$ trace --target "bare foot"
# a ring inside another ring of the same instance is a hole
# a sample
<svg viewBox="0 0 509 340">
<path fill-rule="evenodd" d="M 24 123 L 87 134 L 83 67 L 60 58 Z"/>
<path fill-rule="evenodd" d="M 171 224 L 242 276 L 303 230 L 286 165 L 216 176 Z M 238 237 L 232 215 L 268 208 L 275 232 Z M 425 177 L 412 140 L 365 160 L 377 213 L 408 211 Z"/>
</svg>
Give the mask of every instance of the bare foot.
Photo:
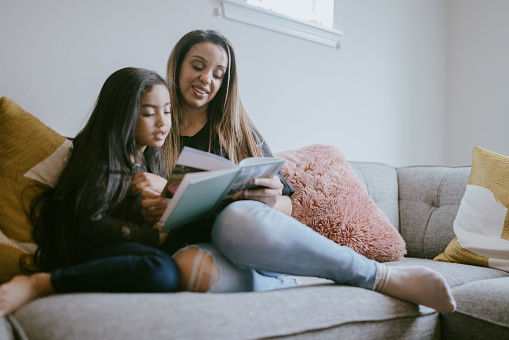
<svg viewBox="0 0 509 340">
<path fill-rule="evenodd" d="M 32 301 L 40 297 L 55 293 L 51 285 L 50 277 L 50 273 L 38 273 L 30 276 L 25 276 L 21 275 L 15 277 L 8 282 L 0 286 L 0 315 L 5 316 Z"/>
</svg>

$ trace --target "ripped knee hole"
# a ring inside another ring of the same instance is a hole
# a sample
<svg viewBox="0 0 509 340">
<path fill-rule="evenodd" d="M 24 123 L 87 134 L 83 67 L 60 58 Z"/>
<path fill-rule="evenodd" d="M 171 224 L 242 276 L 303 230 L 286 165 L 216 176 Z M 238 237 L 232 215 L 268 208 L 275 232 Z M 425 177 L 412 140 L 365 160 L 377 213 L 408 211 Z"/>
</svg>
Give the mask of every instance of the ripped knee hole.
<svg viewBox="0 0 509 340">
<path fill-rule="evenodd" d="M 179 288 L 179 290 L 198 292 L 206 292 L 219 280 L 219 270 L 215 264 L 213 257 L 208 251 L 195 246 L 191 246 L 183 249 L 174 255 L 174 258 L 179 268 L 181 278 Z"/>
</svg>

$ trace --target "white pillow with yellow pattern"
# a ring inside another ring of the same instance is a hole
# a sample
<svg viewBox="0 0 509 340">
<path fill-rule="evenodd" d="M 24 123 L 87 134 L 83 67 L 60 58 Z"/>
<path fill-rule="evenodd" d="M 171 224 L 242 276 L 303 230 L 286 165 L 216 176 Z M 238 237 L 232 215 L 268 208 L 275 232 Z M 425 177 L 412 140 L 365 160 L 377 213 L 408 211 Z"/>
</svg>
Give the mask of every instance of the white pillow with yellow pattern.
<svg viewBox="0 0 509 340">
<path fill-rule="evenodd" d="M 509 157 L 475 146 L 473 153 L 472 167 L 465 194 L 461 202 L 454 224 L 455 237 L 442 254 L 438 255 L 434 260 L 449 262 L 468 264 L 494 268 L 509 272 Z"/>
<path fill-rule="evenodd" d="M 13 276 L 22 273 L 19 265 L 20 257 L 24 254 L 32 254 L 36 249 L 32 236 L 32 227 L 28 215 L 31 201 L 43 188 L 34 184 L 40 183 L 51 186 L 55 183 L 66 162 L 71 142 L 25 111 L 11 99 L 2 96 L 0 100 L 0 186 L 0 283 L 10 280 Z"/>
</svg>

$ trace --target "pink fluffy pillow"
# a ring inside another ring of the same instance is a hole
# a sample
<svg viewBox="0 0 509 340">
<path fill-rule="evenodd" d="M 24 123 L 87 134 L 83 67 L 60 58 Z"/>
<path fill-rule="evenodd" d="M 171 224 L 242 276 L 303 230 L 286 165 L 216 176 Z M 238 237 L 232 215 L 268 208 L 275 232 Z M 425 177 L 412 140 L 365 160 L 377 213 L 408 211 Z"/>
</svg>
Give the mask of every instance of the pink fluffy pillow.
<svg viewBox="0 0 509 340">
<path fill-rule="evenodd" d="M 288 182 L 293 185 L 296 191 L 292 198 L 293 211 L 292 216 L 314 230 L 341 245 L 350 247 L 356 252 L 379 262 L 401 260 L 406 253 L 405 243 L 398 231 L 393 227 L 388 219 L 369 196 L 359 180 L 355 172 L 346 160 L 340 150 L 332 146 L 322 145 L 317 144 L 295 150 L 278 153 L 276 156 L 287 160 L 282 169 Z"/>
</svg>

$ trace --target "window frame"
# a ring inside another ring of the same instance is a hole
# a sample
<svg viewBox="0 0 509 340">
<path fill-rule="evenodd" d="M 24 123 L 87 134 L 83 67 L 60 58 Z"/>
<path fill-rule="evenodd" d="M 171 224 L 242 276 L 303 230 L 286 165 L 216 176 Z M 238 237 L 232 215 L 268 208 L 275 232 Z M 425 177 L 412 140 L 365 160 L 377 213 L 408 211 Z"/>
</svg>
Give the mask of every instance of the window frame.
<svg viewBox="0 0 509 340">
<path fill-rule="evenodd" d="M 344 33 L 338 30 L 302 20 L 294 18 L 259 7 L 252 5 L 240 0 L 221 0 L 220 5 L 221 13 L 224 18 L 260 27 L 296 37 L 338 49 L 341 47 L 341 37 Z"/>
</svg>

